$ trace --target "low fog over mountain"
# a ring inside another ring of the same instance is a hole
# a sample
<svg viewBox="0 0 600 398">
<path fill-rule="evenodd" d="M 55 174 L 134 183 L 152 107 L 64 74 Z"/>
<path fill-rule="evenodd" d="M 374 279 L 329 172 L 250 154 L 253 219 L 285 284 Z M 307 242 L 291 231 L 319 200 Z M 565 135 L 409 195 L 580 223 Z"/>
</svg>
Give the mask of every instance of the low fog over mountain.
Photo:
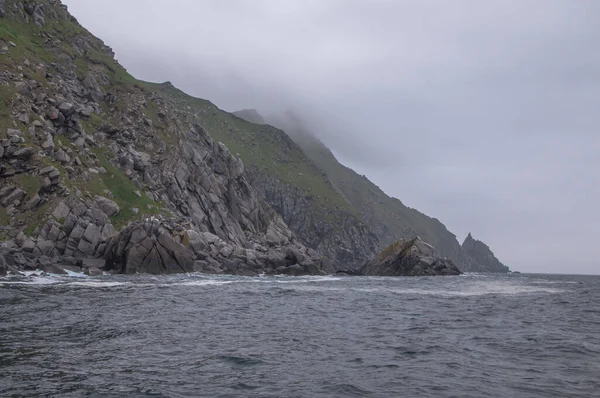
<svg viewBox="0 0 600 398">
<path fill-rule="evenodd" d="M 347 0 L 279 1 L 172 1 L 167 8 L 161 0 L 63 1 L 83 25 L 113 48 L 120 62 L 138 78 L 159 82 L 168 80 L 191 95 L 208 99 L 228 111 L 252 108 L 267 116 L 293 109 L 311 131 L 332 150 L 340 162 L 369 177 L 388 194 L 441 221 L 462 241 L 469 231 L 489 244 L 504 263 L 519 271 L 595 273 L 600 250 L 595 242 L 600 233 L 600 178 L 598 172 L 600 77 L 600 56 L 598 52 L 600 4 L 594 0 L 567 1 L 555 0 L 425 1 Z"/>
</svg>

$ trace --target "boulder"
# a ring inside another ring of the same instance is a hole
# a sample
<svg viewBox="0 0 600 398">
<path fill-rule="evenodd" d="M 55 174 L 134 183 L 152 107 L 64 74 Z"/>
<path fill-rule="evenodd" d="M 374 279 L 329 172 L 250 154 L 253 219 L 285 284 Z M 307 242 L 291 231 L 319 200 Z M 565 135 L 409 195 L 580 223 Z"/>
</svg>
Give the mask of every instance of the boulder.
<svg viewBox="0 0 600 398">
<path fill-rule="evenodd" d="M 64 275 L 69 273 L 62 267 L 58 265 L 52 264 L 47 264 L 43 266 L 43 270 L 45 273 L 56 274 L 62 274 Z"/>
<path fill-rule="evenodd" d="M 94 267 L 90 267 L 92 268 L 88 268 L 85 270 L 85 274 L 91 276 L 99 276 L 103 275 L 103 271 L 101 269 Z"/>
<path fill-rule="evenodd" d="M 18 201 L 22 200 L 25 196 L 25 192 L 23 191 L 19 188 L 14 188 L 11 192 L 0 200 L 0 204 L 4 207 L 8 206 L 16 201 Z"/>
<path fill-rule="evenodd" d="M 72 104 L 68 102 L 64 102 L 60 104 L 58 108 L 60 112 L 64 115 L 65 118 L 68 118 L 72 116 L 76 111 L 76 107 Z"/>
<path fill-rule="evenodd" d="M 460 275 L 461 271 L 449 259 L 438 257 L 434 248 L 430 245 L 419 238 L 420 237 L 416 237 L 410 240 L 400 240 L 391 245 L 378 254 L 375 258 L 366 264 L 359 272 L 368 276 L 422 276 L 445 275 Z"/>
<path fill-rule="evenodd" d="M 8 269 L 8 265 L 2 253 L 0 253 L 0 276 L 6 276 L 7 274 Z"/>
<path fill-rule="evenodd" d="M 55 152 L 54 156 L 57 161 L 63 164 L 66 164 L 70 162 L 70 158 L 66 153 L 66 152 L 61 149 L 59 149 L 59 150 Z"/>
<path fill-rule="evenodd" d="M 27 95 L 30 93 L 30 89 L 26 82 L 18 82 L 16 83 L 15 84 L 15 88 L 18 93 L 22 95 Z"/>
<path fill-rule="evenodd" d="M 111 217 L 115 216 L 119 213 L 120 209 L 118 205 L 113 201 L 105 197 L 101 196 L 96 196 L 95 199 L 96 204 L 100 210 L 102 210 L 107 216 Z"/>
<path fill-rule="evenodd" d="M 153 274 L 172 273 L 193 272 L 193 253 L 174 238 L 174 225 L 168 222 L 152 218 L 130 224 L 109 241 L 106 253 L 106 270 L 124 274 L 147 273 Z"/>
<path fill-rule="evenodd" d="M 33 149 L 29 147 L 24 147 L 14 152 L 13 157 L 18 158 L 24 159 L 28 159 L 32 157 L 35 153 Z"/>
</svg>

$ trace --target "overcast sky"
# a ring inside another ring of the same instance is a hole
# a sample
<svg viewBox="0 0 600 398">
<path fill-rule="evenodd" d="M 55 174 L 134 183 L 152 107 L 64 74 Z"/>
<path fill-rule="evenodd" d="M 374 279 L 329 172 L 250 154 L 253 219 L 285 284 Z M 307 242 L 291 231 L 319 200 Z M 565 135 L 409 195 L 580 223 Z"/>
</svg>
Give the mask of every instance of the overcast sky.
<svg viewBox="0 0 600 398">
<path fill-rule="evenodd" d="M 83 25 L 113 48 L 119 60 L 135 77 L 153 81 L 169 81 L 190 94 L 210 100 L 225 110 L 255 108 L 264 114 L 288 107 L 297 110 L 344 164 L 367 176 L 389 194 L 441 221 L 462 241 L 468 232 L 487 243 L 503 263 L 523 272 L 600 273 L 600 30 L 600 0 L 328 0 L 62 0 Z"/>
</svg>

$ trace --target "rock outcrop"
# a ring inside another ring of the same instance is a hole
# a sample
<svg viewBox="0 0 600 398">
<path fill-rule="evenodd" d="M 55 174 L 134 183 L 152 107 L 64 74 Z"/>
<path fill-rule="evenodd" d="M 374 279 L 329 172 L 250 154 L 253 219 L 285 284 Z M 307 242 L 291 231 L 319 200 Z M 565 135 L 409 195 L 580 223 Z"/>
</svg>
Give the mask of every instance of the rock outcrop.
<svg viewBox="0 0 600 398">
<path fill-rule="evenodd" d="M 368 276 L 423 276 L 446 275 L 460 275 L 461 271 L 449 259 L 438 257 L 433 247 L 420 239 L 419 236 L 409 240 L 401 240 L 396 242 L 385 249 L 362 268 L 361 273 Z"/>
<path fill-rule="evenodd" d="M 251 123 L 217 108 L 208 101 L 191 97 L 167 83 L 157 84 L 136 80 L 114 58 L 114 52 L 80 25 L 59 0 L 0 0 L 0 21 L 9 20 L 12 34 L 0 33 L 0 53 L 3 67 L 0 71 L 0 239 L 8 253 L 0 270 L 31 268 L 57 271 L 75 267 L 97 275 L 105 265 L 110 272 L 133 273 L 209 272 L 254 275 L 262 273 L 296 275 L 333 273 L 338 266 L 356 268 L 375 256 L 380 246 L 378 236 L 387 239 L 399 231 L 387 225 L 377 231 L 375 219 L 368 203 L 357 204 L 327 169 L 318 167 L 286 133 L 264 123 L 256 111 L 243 111 L 237 115 L 262 124 Z M 389 224 L 405 232 L 404 238 L 414 231 L 395 218 Z M 422 238 L 446 247 L 433 233 Z"/>
<path fill-rule="evenodd" d="M 333 271 L 334 262 L 302 244 L 281 217 L 252 186 L 243 161 L 225 145 L 212 137 L 220 131 L 211 114 L 191 106 L 185 97 L 168 95 L 175 89 L 169 84 L 153 84 L 136 80 L 115 61 L 112 50 L 80 26 L 59 0 L 28 1 L 4 0 L 4 18 L 9 18 L 19 33 L 13 47 L 0 36 L 0 47 L 6 60 L 0 78 L 0 237 L 10 250 L 25 253 L 32 266 L 40 267 L 33 259 L 43 256 L 50 258 L 72 257 L 82 259 L 106 257 L 112 272 L 189 272 L 195 270 L 244 274 L 265 272 L 297 274 L 320 274 Z M 189 243 L 175 240 L 182 227 Z M 142 221 L 153 217 L 161 219 L 159 227 Z M 24 53 L 18 49 L 22 46 L 33 49 Z"/>
<path fill-rule="evenodd" d="M 509 267 L 500 262 L 495 256 L 494 254 L 486 244 L 478 240 L 474 240 L 470 232 L 461 246 L 477 263 L 480 269 L 484 272 L 494 272 L 505 273 L 510 271 Z"/>
<path fill-rule="evenodd" d="M 335 270 L 328 264 L 323 262 L 316 252 L 310 250 L 297 243 L 282 242 L 277 231 L 273 230 L 264 245 L 254 241 L 251 249 L 225 242 L 210 232 L 198 232 L 191 228 L 190 222 L 166 220 L 153 218 L 130 224 L 110 241 L 105 255 L 106 259 L 105 271 L 128 274 L 145 273 L 149 274 L 200 272 L 218 274 L 224 273 L 251 276 L 262 274 L 313 275 L 324 275 Z"/>
<path fill-rule="evenodd" d="M 400 200 L 389 196 L 367 178 L 358 174 L 353 170 L 339 163 L 329 148 L 314 134 L 306 128 L 298 116 L 291 112 L 267 119 L 267 121 L 283 129 L 302 149 L 327 176 L 331 183 L 335 188 L 356 211 L 369 229 L 379 242 L 377 250 L 381 250 L 399 239 L 410 239 L 416 235 L 420 236 L 423 240 L 433 245 L 442 256 L 450 258 L 462 271 L 485 271 L 463 249 L 454 235 L 439 221 L 403 204 Z"/>
</svg>

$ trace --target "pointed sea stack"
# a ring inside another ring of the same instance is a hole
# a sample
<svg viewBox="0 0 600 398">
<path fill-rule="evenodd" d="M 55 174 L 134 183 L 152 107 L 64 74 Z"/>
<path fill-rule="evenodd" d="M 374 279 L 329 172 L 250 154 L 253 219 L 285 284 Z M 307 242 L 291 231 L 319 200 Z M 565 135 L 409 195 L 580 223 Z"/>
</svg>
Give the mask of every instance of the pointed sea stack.
<svg viewBox="0 0 600 398">
<path fill-rule="evenodd" d="M 494 272 L 505 273 L 510 271 L 509 267 L 506 266 L 497 259 L 494 254 L 486 244 L 472 237 L 470 232 L 462 245 L 463 249 L 479 264 L 479 268 L 483 270 L 483 272 Z"/>
</svg>

